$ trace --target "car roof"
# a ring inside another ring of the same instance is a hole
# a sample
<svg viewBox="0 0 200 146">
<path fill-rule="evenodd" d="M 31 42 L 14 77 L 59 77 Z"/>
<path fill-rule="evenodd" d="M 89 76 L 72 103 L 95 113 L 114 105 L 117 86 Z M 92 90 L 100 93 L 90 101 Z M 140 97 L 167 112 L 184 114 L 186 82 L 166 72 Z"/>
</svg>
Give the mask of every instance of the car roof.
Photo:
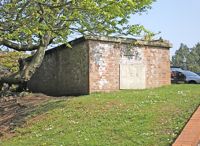
<svg viewBox="0 0 200 146">
<path fill-rule="evenodd" d="M 182 67 L 176 66 L 169 66 L 172 68 L 180 68 Z"/>
</svg>

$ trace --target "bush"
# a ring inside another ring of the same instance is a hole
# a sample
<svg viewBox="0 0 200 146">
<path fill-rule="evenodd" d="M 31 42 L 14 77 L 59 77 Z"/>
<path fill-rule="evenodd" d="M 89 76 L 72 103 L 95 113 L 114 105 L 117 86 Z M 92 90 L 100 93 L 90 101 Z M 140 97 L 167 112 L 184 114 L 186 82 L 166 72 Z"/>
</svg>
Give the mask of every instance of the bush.
<svg viewBox="0 0 200 146">
<path fill-rule="evenodd" d="M 22 52 L 10 51 L 0 51 L 0 73 L 1 75 L 5 73 L 11 72 L 12 73 L 17 72 L 19 70 L 19 66 L 18 62 L 19 58 L 25 58 L 29 55 Z"/>
</svg>

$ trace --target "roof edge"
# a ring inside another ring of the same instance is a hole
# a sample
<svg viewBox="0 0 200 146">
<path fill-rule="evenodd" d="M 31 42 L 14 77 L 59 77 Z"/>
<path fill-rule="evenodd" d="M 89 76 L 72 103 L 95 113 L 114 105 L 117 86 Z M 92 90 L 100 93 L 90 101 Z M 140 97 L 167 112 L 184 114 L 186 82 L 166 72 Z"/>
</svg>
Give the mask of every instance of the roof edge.
<svg viewBox="0 0 200 146">
<path fill-rule="evenodd" d="M 84 36 L 80 37 L 68 42 L 71 46 L 77 45 L 78 44 L 84 41 L 89 40 L 97 41 L 112 42 L 116 43 L 131 44 L 138 46 L 143 46 L 160 47 L 170 49 L 173 45 L 168 41 L 161 38 L 157 40 L 153 40 L 149 41 L 136 39 L 132 38 L 119 37 L 109 36 Z M 46 54 L 50 53 L 56 50 L 61 48 L 66 47 L 66 44 L 62 44 L 58 46 L 50 49 L 46 51 Z"/>
<path fill-rule="evenodd" d="M 128 38 L 122 37 L 100 36 L 84 36 L 85 40 L 93 40 L 98 41 L 113 42 L 120 43 L 131 44 L 139 46 L 146 46 L 159 47 L 168 48 L 172 48 L 173 46 L 168 40 L 164 40 L 161 38 L 157 40 L 151 40 L 149 41 L 140 39 Z"/>
</svg>

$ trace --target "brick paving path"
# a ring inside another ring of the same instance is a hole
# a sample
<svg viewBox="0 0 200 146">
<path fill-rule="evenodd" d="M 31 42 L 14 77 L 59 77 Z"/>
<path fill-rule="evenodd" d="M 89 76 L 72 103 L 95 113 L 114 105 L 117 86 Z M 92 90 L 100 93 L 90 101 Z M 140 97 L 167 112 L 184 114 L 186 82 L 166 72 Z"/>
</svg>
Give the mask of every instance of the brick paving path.
<svg viewBox="0 0 200 146">
<path fill-rule="evenodd" d="M 200 106 L 195 112 L 184 128 L 183 130 L 176 140 L 172 146 L 200 146 Z"/>
</svg>

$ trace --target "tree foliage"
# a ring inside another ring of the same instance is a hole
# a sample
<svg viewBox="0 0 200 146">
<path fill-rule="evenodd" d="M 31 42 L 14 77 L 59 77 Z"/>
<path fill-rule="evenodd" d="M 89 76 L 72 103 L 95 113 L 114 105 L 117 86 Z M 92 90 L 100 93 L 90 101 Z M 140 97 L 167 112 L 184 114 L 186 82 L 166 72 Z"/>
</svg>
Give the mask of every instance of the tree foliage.
<svg viewBox="0 0 200 146">
<path fill-rule="evenodd" d="M 187 61 L 188 55 L 190 54 L 190 50 L 187 45 L 186 45 L 182 43 L 181 44 L 179 48 L 175 53 L 175 56 L 172 57 L 172 61 L 173 65 L 183 67 L 181 68 L 185 68 Z"/>
<path fill-rule="evenodd" d="M 191 47 L 191 51 L 188 57 L 188 63 L 189 61 L 188 65 L 188 69 L 193 71 L 196 72 L 200 72 L 200 43 L 197 43 L 192 49 Z"/>
<path fill-rule="evenodd" d="M 146 12 L 155 0 L 2 0 L 0 3 L 0 45 L 8 47 L 17 51 L 31 51 L 36 50 L 30 61 L 25 63 L 24 68 L 17 74 L 13 76 L 15 80 L 11 80 L 11 78 L 1 78 L 0 82 L 6 82 L 11 81 L 15 83 L 27 81 L 29 80 L 36 70 L 41 65 L 45 52 L 45 51 L 50 44 L 56 44 L 62 42 L 66 42 L 71 35 L 109 35 L 113 34 L 130 35 L 138 35 L 142 33 L 150 33 L 141 25 L 135 24 L 129 25 L 128 22 L 131 14 Z"/>
<path fill-rule="evenodd" d="M 179 67 L 185 68 L 192 71 L 196 72 L 200 72 L 200 43 L 197 43 L 194 47 L 190 48 L 186 46 L 188 45 L 181 44 L 179 49 L 175 52 L 175 54 L 172 58 L 172 64 L 176 66 L 181 66 Z"/>
<path fill-rule="evenodd" d="M 8 69 L 8 71 L 13 72 L 11 73 L 15 73 L 19 71 L 19 65 L 18 60 L 21 58 L 26 58 L 28 55 L 29 57 L 29 55 L 22 52 L 12 51 L 0 51 L 0 66 L 1 66 Z"/>
</svg>

